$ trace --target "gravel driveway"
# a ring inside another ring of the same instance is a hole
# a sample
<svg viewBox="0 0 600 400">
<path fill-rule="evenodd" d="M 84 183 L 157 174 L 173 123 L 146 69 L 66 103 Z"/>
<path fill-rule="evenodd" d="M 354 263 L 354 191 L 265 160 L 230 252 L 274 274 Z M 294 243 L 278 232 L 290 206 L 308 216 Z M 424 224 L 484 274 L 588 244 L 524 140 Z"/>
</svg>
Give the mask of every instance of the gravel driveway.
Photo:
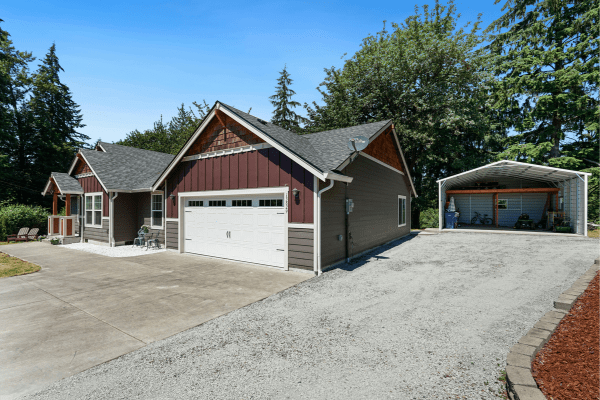
<svg viewBox="0 0 600 400">
<path fill-rule="evenodd" d="M 328 272 L 261 301 L 66 379 L 28 398 L 45 399 L 279 399 L 385 399 L 486 399 L 497 398 L 503 386 L 497 379 L 504 366 L 508 351 L 552 305 L 552 301 L 592 264 L 599 251 L 598 240 L 579 238 L 490 234 L 486 233 L 445 233 L 438 235 L 413 237 L 388 246 L 350 266 Z"/>
</svg>

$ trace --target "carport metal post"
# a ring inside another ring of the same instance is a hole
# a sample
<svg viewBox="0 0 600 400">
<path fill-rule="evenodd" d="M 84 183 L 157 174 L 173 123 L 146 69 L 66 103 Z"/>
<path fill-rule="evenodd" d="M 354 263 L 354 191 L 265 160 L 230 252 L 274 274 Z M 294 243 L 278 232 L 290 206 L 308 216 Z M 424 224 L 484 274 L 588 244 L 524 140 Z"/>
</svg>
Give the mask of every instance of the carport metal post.
<svg viewBox="0 0 600 400">
<path fill-rule="evenodd" d="M 443 215 L 442 196 L 442 183 L 445 183 L 445 181 L 442 181 L 438 182 L 438 189 L 439 209 L 439 231 L 441 231 L 443 227 Z"/>
<path fill-rule="evenodd" d="M 588 175 L 584 175 L 584 195 L 584 216 L 583 227 L 584 231 L 583 232 L 584 236 L 588 236 L 587 226 L 588 212 Z"/>
</svg>

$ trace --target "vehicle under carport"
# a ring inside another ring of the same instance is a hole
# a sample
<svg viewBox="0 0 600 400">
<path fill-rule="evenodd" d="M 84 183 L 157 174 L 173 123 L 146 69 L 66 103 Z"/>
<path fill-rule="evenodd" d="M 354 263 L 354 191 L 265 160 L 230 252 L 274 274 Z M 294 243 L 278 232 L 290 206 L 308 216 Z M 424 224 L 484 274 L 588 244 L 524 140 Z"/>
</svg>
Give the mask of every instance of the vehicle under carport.
<svg viewBox="0 0 600 400">
<path fill-rule="evenodd" d="M 539 233 L 543 232 L 569 233 L 587 236 L 587 199 L 589 173 L 505 160 L 438 180 L 439 190 L 439 230 L 466 229 L 517 232 L 535 231 Z"/>
</svg>

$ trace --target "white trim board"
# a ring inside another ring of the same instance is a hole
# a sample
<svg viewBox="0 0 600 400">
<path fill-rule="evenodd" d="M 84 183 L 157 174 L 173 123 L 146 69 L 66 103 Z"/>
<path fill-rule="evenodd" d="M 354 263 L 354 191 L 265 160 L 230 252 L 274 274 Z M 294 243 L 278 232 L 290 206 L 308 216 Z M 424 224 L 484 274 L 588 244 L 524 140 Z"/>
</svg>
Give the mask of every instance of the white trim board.
<svg viewBox="0 0 600 400">
<path fill-rule="evenodd" d="M 213 197 L 236 196 L 256 195 L 271 194 L 276 194 L 287 193 L 291 189 L 287 186 L 283 186 L 281 187 L 258 188 L 250 189 L 242 189 L 220 190 L 203 191 L 187 192 L 182 192 L 178 193 L 178 197 Z"/>
<path fill-rule="evenodd" d="M 314 231 L 315 226 L 314 224 L 302 223 L 288 223 L 288 228 L 301 229 L 313 229 Z"/>
<path fill-rule="evenodd" d="M 375 162 L 393 171 L 402 175 L 406 175 L 403 172 L 385 163 L 374 157 L 362 152 L 359 153 L 359 154 L 374 162 Z"/>
<path fill-rule="evenodd" d="M 253 145 L 243 146 L 235 148 L 202 153 L 195 155 L 184 157 L 182 159 L 183 162 L 188 161 L 203 159 L 235 154 L 246 152 L 259 150 L 274 147 L 267 143 L 262 143 L 257 145 Z"/>
</svg>

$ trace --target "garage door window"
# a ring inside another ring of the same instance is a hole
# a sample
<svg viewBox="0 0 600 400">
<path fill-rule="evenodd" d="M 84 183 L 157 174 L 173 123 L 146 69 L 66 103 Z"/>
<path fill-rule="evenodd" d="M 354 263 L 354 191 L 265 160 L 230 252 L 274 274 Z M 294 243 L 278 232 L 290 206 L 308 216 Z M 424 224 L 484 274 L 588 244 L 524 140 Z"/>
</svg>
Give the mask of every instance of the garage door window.
<svg viewBox="0 0 600 400">
<path fill-rule="evenodd" d="M 406 197 L 404 196 L 399 195 L 398 198 L 398 227 L 401 227 L 406 225 Z"/>
<path fill-rule="evenodd" d="M 203 207 L 203 201 L 193 200 L 189 200 L 188 203 L 188 207 Z"/>
<path fill-rule="evenodd" d="M 282 205 L 283 200 L 281 199 L 267 199 L 263 200 L 259 200 L 259 207 L 282 207 L 283 203 Z"/>
<path fill-rule="evenodd" d="M 163 194 L 152 194 L 152 206 L 151 213 L 152 219 L 151 223 L 152 227 L 162 228 L 163 208 Z"/>
<path fill-rule="evenodd" d="M 226 205 L 226 201 L 224 200 L 212 200 L 210 201 L 209 202 L 209 207 L 225 207 Z"/>
<path fill-rule="evenodd" d="M 232 206 L 235 207 L 252 207 L 252 200 L 232 200 Z"/>
</svg>

